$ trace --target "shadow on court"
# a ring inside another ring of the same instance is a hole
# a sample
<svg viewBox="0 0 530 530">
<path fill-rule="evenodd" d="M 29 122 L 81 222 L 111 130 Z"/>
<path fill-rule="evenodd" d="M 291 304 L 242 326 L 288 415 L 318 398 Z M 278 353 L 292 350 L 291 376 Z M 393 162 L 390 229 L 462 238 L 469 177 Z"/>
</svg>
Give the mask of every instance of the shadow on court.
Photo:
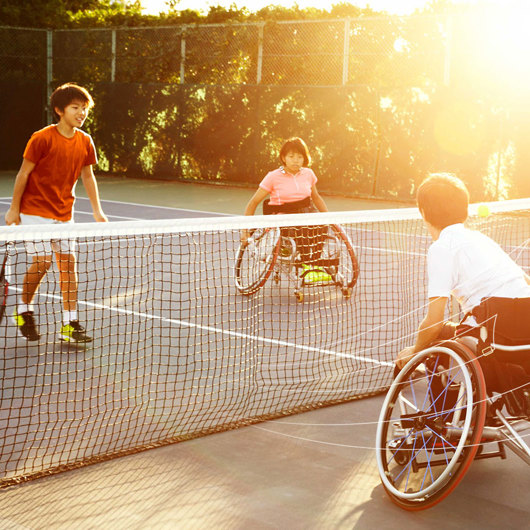
<svg viewBox="0 0 530 530">
<path fill-rule="evenodd" d="M 509 454 L 506 460 L 477 461 L 452 495 L 431 510 L 415 513 L 405 512 L 391 504 L 379 482 L 373 449 L 376 419 L 383 397 L 375 397 L 243 428 L 145 452 L 13 487 L 0 492 L 0 527 L 4 529 L 101 528 L 123 529 L 194 528 L 309 529 L 435 528 L 528 529 L 530 510 L 528 503 L 529 472 L 517 458 Z"/>
</svg>

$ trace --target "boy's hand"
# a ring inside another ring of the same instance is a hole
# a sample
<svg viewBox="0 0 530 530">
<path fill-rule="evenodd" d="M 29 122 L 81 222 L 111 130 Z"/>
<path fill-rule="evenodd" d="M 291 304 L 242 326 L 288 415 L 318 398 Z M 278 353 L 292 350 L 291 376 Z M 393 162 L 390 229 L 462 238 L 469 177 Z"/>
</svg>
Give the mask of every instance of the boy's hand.
<svg viewBox="0 0 530 530">
<path fill-rule="evenodd" d="M 97 222 L 108 222 L 108 219 L 106 215 L 101 211 L 97 212 L 93 212 L 95 213 L 93 214 L 96 221 Z"/>
<path fill-rule="evenodd" d="M 7 225 L 9 225 L 16 224 L 16 225 L 20 224 L 20 217 L 19 212 L 15 211 L 10 208 L 6 213 L 5 216 L 5 220 Z"/>
<path fill-rule="evenodd" d="M 414 350 L 414 346 L 409 346 L 411 347 L 404 348 L 398 355 L 396 359 L 396 366 L 400 369 L 402 369 L 405 365 L 415 354 Z"/>
</svg>

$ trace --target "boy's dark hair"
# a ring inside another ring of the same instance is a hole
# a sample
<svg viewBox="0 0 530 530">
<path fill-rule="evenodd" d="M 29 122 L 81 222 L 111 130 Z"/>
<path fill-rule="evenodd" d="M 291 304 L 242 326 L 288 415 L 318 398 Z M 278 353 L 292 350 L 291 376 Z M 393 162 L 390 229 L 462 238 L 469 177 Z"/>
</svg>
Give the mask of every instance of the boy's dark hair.
<svg viewBox="0 0 530 530">
<path fill-rule="evenodd" d="M 290 152 L 295 152 L 301 154 L 304 158 L 304 166 L 308 166 L 311 162 L 311 158 L 309 154 L 308 148 L 305 142 L 301 138 L 297 137 L 292 137 L 285 142 L 282 147 L 279 155 L 283 164 L 285 161 L 285 156 Z"/>
<path fill-rule="evenodd" d="M 463 181 L 451 174 L 433 174 L 425 179 L 418 188 L 416 196 L 417 205 L 422 212 L 425 220 L 438 229 L 442 229 L 450 225 L 463 222 L 467 219 L 468 215 L 469 193 Z"/>
<path fill-rule="evenodd" d="M 88 90 L 74 83 L 65 83 L 55 89 L 50 98 L 50 104 L 55 118 L 58 122 L 60 118 L 55 111 L 55 107 L 63 111 L 70 104 L 74 101 L 80 101 L 86 104 L 90 110 L 94 105 L 94 102 Z"/>
</svg>

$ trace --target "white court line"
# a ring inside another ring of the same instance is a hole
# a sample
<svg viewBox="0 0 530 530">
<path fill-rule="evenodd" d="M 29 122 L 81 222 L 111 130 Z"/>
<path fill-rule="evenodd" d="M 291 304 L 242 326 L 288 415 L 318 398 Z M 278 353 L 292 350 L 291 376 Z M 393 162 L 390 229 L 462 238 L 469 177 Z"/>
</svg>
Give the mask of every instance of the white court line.
<svg viewBox="0 0 530 530">
<path fill-rule="evenodd" d="M 204 213 L 222 216 L 229 216 L 230 214 L 215 212 L 182 208 L 165 206 L 151 205 L 139 203 L 122 201 L 118 201 L 105 199 L 101 199 L 101 203 L 110 203 L 122 205 L 128 205 L 135 206 L 143 208 L 153 208 L 158 210 L 163 209 L 174 211 L 183 211 L 197 213 Z M 89 201 L 89 199 L 85 197 L 76 197 L 76 199 L 83 199 Z"/>
<path fill-rule="evenodd" d="M 142 218 L 132 217 L 121 216 L 113 214 L 106 214 L 108 218 L 113 218 L 125 220 L 135 221 L 139 221 L 146 220 Z M 78 214 L 92 216 L 94 212 L 89 212 L 81 211 L 76 209 L 74 212 L 74 215 L 80 215 Z"/>
<path fill-rule="evenodd" d="M 112 214 L 108 214 L 108 217 L 113 218 L 125 220 L 138 221 L 145 220 L 142 218 L 121 216 Z M 92 216 L 94 212 L 90 211 L 85 211 L 74 208 L 74 214 Z M 0 204 L 4 204 L 9 205 L 11 204 L 11 198 L 0 198 Z M 107 202 L 111 202 L 109 201 L 101 201 L 102 203 Z"/>
<path fill-rule="evenodd" d="M 375 360 L 367 357 L 333 351 L 310 346 L 300 345 L 294 343 L 231 331 L 226 330 L 219 328 L 192 323 L 177 319 L 171 319 L 156 315 L 128 310 L 84 301 L 78 301 L 79 305 L 105 310 L 113 311 L 119 313 L 136 316 L 152 320 L 158 320 L 165 323 L 176 324 L 183 327 L 194 328 L 206 331 L 234 337 L 248 339 L 252 341 L 270 344 L 277 346 L 285 346 L 308 352 L 314 352 L 326 354 L 333 356 L 353 359 L 376 365 L 394 367 L 393 363 Z M 62 300 L 62 296 L 46 293 L 38 293 L 39 296 Z M 10 286 L 9 289 L 20 293 L 21 289 Z"/>
<path fill-rule="evenodd" d="M 107 203 L 111 203 L 121 205 L 125 205 L 134 206 L 142 208 L 153 208 L 159 210 L 167 210 L 176 212 L 180 211 L 201 214 L 206 214 L 225 217 L 230 216 L 231 214 L 216 212 L 173 207 L 151 205 L 131 202 L 117 201 L 104 199 L 100 199 L 103 206 Z M 107 214 L 109 217 L 126 220 L 139 220 L 137 221 L 146 220 L 143 218 L 122 216 L 111 214 Z M 4 204 L 11 205 L 11 197 L 2 197 L 0 200 L 0 204 Z M 92 212 L 87 212 L 74 208 L 74 213 L 92 215 Z M 89 202 L 89 199 L 85 197 L 76 197 L 76 201 L 81 199 Z"/>
</svg>

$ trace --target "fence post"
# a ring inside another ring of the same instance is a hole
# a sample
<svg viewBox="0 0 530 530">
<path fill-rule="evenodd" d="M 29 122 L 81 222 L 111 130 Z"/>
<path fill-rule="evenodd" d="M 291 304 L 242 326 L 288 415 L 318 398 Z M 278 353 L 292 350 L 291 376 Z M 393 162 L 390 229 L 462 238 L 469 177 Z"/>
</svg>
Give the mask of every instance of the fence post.
<svg viewBox="0 0 530 530">
<path fill-rule="evenodd" d="M 451 81 L 451 59 L 452 37 L 452 28 L 453 24 L 451 15 L 448 15 L 446 19 L 446 32 L 445 45 L 444 64 L 443 81 L 445 86 L 448 87 Z"/>
<path fill-rule="evenodd" d="M 184 84 L 185 82 L 185 70 L 186 48 L 186 28 L 184 27 L 181 34 L 181 43 L 180 66 L 180 81 L 179 79 L 180 84 Z"/>
<path fill-rule="evenodd" d="M 115 82 L 116 66 L 116 29 L 112 29 L 111 34 L 111 82 L 113 83 Z"/>
<path fill-rule="evenodd" d="M 263 54 L 263 49 L 264 27 L 263 23 L 259 25 L 258 42 L 258 46 L 257 69 L 257 73 L 256 84 L 260 84 L 262 80 L 262 76 Z"/>
<path fill-rule="evenodd" d="M 52 92 L 53 72 L 53 30 L 46 30 L 47 51 L 46 58 L 47 56 L 46 63 L 46 116 L 47 124 L 52 123 L 53 117 L 52 110 L 49 103 Z"/>
<path fill-rule="evenodd" d="M 350 39 L 350 18 L 346 18 L 345 22 L 344 31 L 343 59 L 343 67 L 342 84 L 346 85 L 348 81 L 349 69 L 349 61 Z"/>
</svg>

